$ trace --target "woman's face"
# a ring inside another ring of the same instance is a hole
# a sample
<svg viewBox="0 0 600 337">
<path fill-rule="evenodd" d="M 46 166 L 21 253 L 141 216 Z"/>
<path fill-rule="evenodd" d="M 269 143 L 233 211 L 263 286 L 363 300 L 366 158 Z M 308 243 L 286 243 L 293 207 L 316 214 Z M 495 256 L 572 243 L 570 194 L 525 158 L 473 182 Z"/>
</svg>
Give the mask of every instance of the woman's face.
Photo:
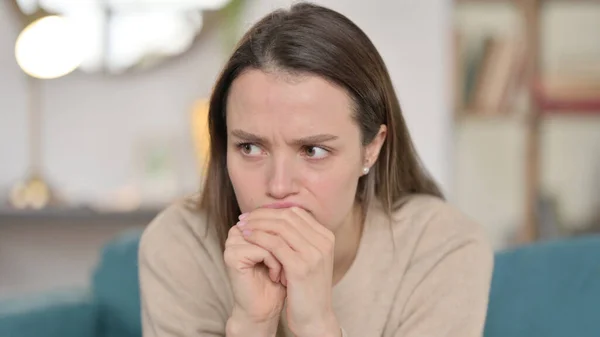
<svg viewBox="0 0 600 337">
<path fill-rule="evenodd" d="M 256 70 L 247 70 L 233 82 L 227 102 L 227 167 L 241 212 L 248 212 L 260 207 L 272 207 L 281 208 L 296 205 L 308 211 L 322 224 L 334 232 L 349 218 L 353 208 L 358 180 L 365 166 L 370 167 L 376 159 L 385 135 L 385 127 L 370 145 L 362 147 L 359 127 L 352 117 L 352 101 L 344 90 L 317 76 L 312 75 L 294 76 L 286 74 Z"/>
</svg>

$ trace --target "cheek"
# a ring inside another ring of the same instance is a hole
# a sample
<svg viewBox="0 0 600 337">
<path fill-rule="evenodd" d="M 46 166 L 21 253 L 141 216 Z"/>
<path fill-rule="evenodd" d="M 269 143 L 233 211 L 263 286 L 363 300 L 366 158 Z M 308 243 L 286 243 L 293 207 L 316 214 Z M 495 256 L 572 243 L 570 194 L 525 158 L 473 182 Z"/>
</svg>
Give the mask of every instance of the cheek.
<svg viewBox="0 0 600 337">
<path fill-rule="evenodd" d="M 256 171 L 244 169 L 237 157 L 228 155 L 227 158 L 227 169 L 235 194 L 239 207 L 242 212 L 246 212 L 250 211 L 256 207 L 256 192 L 261 190 L 260 181 Z"/>
<path fill-rule="evenodd" d="M 351 210 L 354 204 L 355 196 L 358 180 L 355 172 L 346 168 L 344 171 L 340 170 L 333 170 L 326 172 L 321 172 L 307 179 L 306 185 L 315 198 L 318 204 L 318 215 L 319 221 L 329 229 L 335 231 Z"/>
</svg>

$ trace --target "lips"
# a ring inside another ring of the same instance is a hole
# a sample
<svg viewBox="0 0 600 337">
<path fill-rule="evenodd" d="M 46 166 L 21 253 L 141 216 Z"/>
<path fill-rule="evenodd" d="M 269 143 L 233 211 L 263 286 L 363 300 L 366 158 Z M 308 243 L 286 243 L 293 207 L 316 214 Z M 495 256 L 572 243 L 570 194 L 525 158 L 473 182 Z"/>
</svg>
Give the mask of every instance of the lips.
<svg viewBox="0 0 600 337">
<path fill-rule="evenodd" d="M 303 207 L 295 203 L 289 202 L 277 202 L 279 203 L 274 203 L 268 204 L 261 206 L 264 208 L 278 209 L 296 207 L 302 208 L 305 209 Z"/>
<path fill-rule="evenodd" d="M 296 207 L 300 208 L 306 211 L 307 213 L 312 214 L 312 212 L 299 204 L 291 202 L 276 202 L 278 203 L 274 203 L 263 205 L 262 208 L 281 209 L 287 208 Z"/>
<path fill-rule="evenodd" d="M 258 208 L 284 209 L 287 208 L 296 207 L 300 208 L 307 212 L 309 214 L 314 217 L 314 215 L 311 211 L 304 207 L 299 204 L 292 202 L 275 202 L 277 203 L 266 204 Z"/>
</svg>

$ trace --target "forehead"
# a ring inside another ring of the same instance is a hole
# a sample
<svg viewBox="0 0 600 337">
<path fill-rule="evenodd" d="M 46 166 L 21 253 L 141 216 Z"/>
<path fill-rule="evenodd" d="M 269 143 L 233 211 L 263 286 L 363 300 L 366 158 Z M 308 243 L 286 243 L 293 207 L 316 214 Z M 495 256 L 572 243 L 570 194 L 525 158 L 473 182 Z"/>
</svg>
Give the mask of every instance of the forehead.
<svg viewBox="0 0 600 337">
<path fill-rule="evenodd" d="M 275 72 L 265 72 L 253 69 L 243 73 L 233 82 L 228 99 L 227 110 L 227 124 L 237 127 L 245 127 L 263 129 L 269 125 L 287 129 L 291 132 L 295 130 L 310 131 L 305 129 L 334 129 L 354 126 L 352 102 L 345 90 L 316 75 L 293 75 Z"/>
</svg>

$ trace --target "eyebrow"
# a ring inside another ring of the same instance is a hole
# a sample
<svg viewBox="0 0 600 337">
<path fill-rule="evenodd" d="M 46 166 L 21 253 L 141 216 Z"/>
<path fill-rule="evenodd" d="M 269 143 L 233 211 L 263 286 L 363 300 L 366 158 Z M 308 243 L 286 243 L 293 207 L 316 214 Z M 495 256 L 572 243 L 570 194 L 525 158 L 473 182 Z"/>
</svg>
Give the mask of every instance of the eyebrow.
<svg viewBox="0 0 600 337">
<path fill-rule="evenodd" d="M 317 134 L 293 140 L 291 143 L 295 145 L 301 145 L 321 143 L 336 140 L 340 137 L 330 134 Z M 241 139 L 248 142 L 262 144 L 267 144 L 269 143 L 267 139 L 263 137 L 238 129 L 231 130 L 232 135 Z"/>
</svg>

